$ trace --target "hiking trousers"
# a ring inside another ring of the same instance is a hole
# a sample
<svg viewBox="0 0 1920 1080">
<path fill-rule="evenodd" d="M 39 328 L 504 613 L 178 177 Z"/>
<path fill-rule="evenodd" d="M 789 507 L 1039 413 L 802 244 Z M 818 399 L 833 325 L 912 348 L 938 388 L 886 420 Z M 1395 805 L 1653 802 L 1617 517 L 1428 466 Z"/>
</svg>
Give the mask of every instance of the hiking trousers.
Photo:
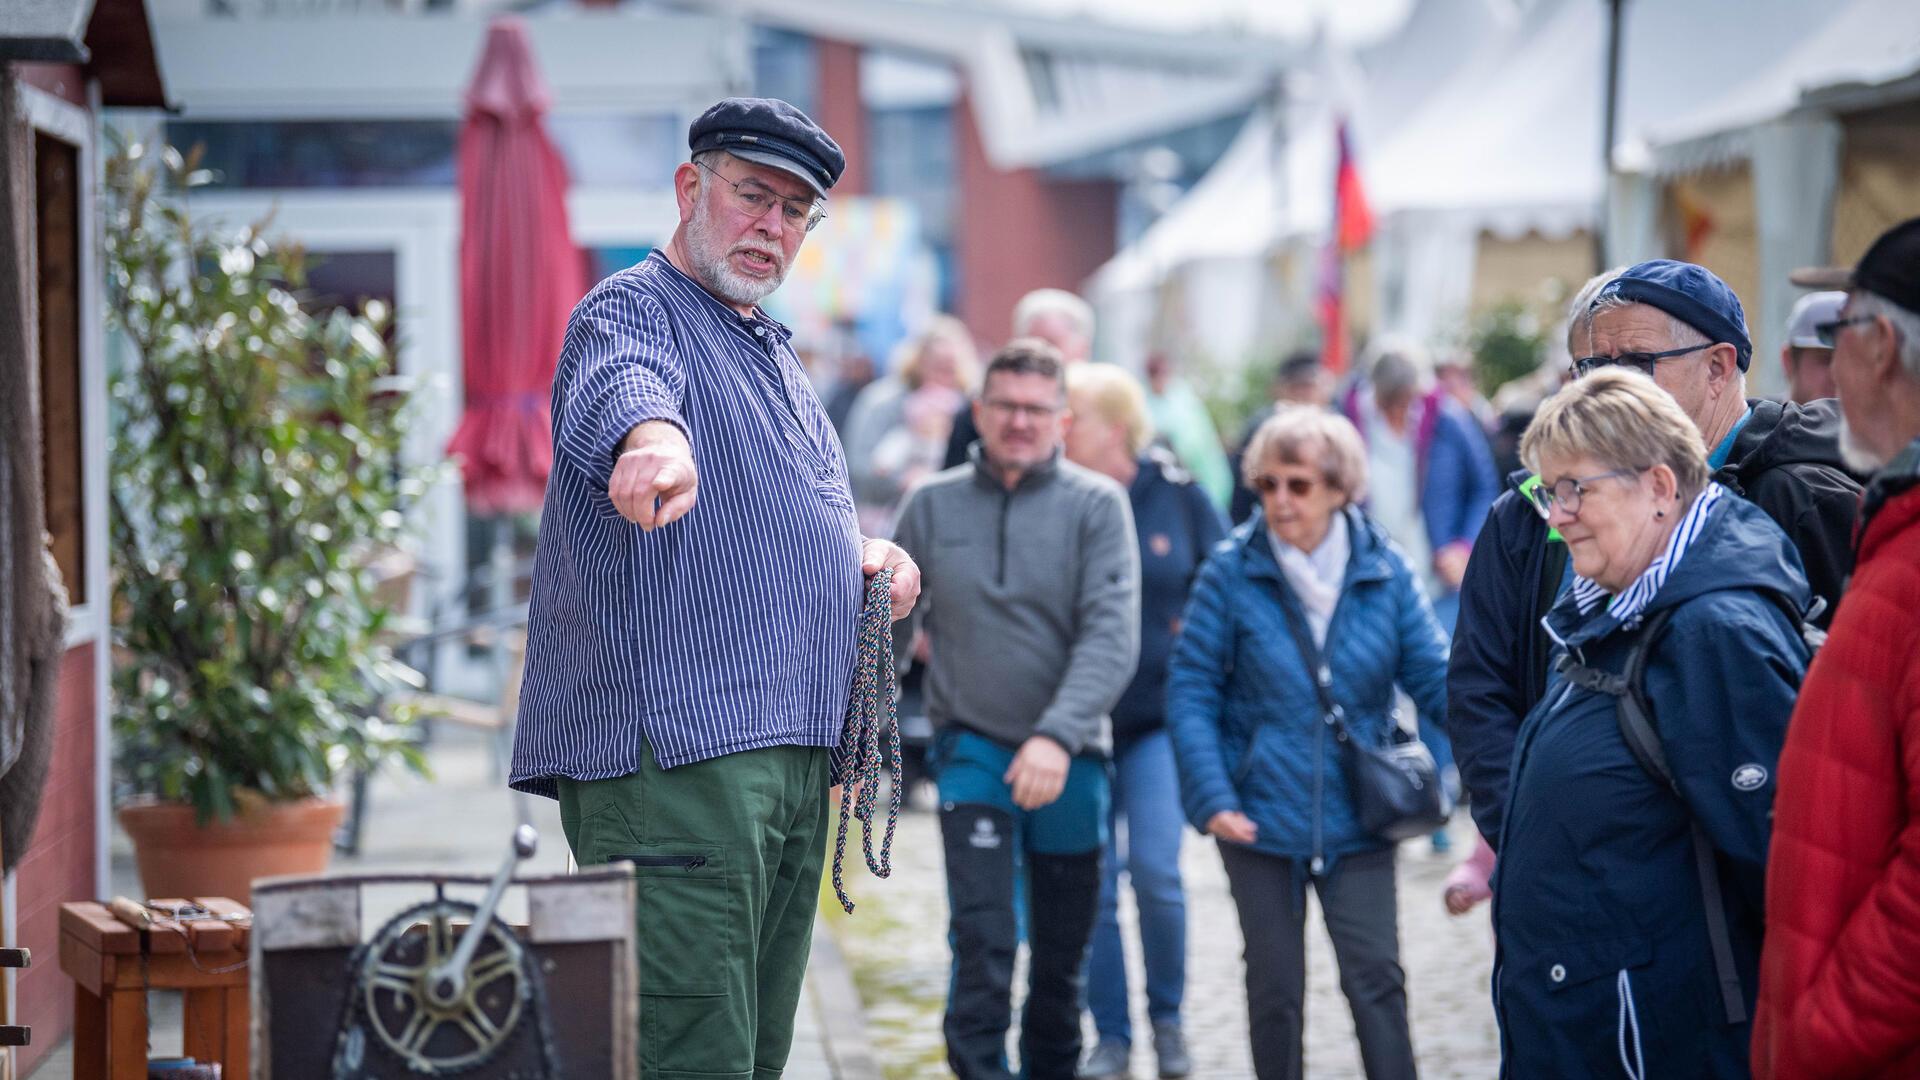
<svg viewBox="0 0 1920 1080">
<path fill-rule="evenodd" d="M 826 748 L 782 746 L 744 751 L 662 770 L 645 744 L 638 773 L 596 781 L 558 780 L 562 827 L 580 865 L 633 862 L 637 888 L 636 941 L 639 964 L 639 1038 L 641 1074 L 646 1080 L 772 1080 L 786 1066 L 810 948 L 829 827 L 829 752 Z"/>
</svg>

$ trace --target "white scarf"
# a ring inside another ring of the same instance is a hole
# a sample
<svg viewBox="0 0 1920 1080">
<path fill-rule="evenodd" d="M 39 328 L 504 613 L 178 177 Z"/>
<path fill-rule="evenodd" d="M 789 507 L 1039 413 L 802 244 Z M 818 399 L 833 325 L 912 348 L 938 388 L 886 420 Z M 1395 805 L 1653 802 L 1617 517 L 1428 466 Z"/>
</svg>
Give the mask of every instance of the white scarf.
<svg viewBox="0 0 1920 1080">
<path fill-rule="evenodd" d="M 1287 582 L 1301 602 L 1316 644 L 1324 647 L 1328 626 L 1343 585 L 1351 548 L 1347 522 L 1344 511 L 1336 511 L 1332 517 L 1326 535 L 1312 552 L 1304 552 L 1269 532 L 1270 546 Z"/>
</svg>

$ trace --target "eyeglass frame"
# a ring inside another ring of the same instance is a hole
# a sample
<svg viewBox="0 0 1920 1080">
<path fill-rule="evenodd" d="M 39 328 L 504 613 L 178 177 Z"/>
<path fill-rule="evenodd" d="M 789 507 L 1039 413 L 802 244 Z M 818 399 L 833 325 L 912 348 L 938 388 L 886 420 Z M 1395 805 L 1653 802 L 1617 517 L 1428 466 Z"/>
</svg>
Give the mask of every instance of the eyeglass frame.
<svg viewBox="0 0 1920 1080">
<path fill-rule="evenodd" d="M 1260 496 L 1264 498 L 1277 492 L 1283 485 L 1292 498 L 1303 498 L 1310 494 L 1315 488 L 1324 484 L 1331 486 L 1330 481 L 1320 478 L 1298 476 L 1279 478 L 1269 473 L 1263 473 L 1252 478 L 1249 483 Z"/>
<path fill-rule="evenodd" d="M 1555 506 L 1561 506 L 1570 517 L 1577 517 L 1582 503 L 1587 492 L 1586 485 L 1602 479 L 1636 477 L 1645 472 L 1647 468 L 1623 468 L 1583 477 L 1562 477 L 1550 486 L 1543 480 L 1524 496 L 1542 520 L 1550 520 Z M 1567 483 L 1574 484 L 1571 500 L 1563 499 L 1558 492 L 1560 485 Z"/>
<path fill-rule="evenodd" d="M 692 163 L 711 173 L 732 188 L 736 201 L 754 197 L 759 193 L 751 191 L 742 192 L 742 186 L 748 184 L 765 191 L 767 196 L 782 206 L 782 224 L 791 227 L 795 224 L 786 220 L 786 212 L 794 209 L 796 200 L 781 196 L 761 181 L 751 177 L 735 181 L 705 163 L 696 160 Z M 804 232 L 811 233 L 828 215 L 826 209 L 817 198 L 806 204 L 803 221 L 800 225 Z M 751 214 L 754 220 L 762 219 L 767 212 L 767 207 L 755 212 L 749 206 L 742 206 L 742 212 Z"/>
<path fill-rule="evenodd" d="M 1039 405 L 983 397 L 979 399 L 982 407 L 1007 419 L 1020 418 L 1027 419 L 1037 424 L 1056 418 L 1067 409 L 1067 404 Z"/>
<path fill-rule="evenodd" d="M 1816 323 L 1813 328 L 1816 337 L 1826 349 L 1836 349 L 1840 332 L 1847 326 L 1871 323 L 1877 319 L 1878 315 L 1867 313 L 1857 313 L 1852 315 Z"/>
<path fill-rule="evenodd" d="M 1709 349 L 1720 343 L 1710 342 L 1657 352 L 1625 352 L 1612 356 L 1589 356 L 1576 359 L 1573 365 L 1576 376 L 1583 377 L 1607 366 L 1628 366 L 1650 377 L 1654 376 L 1658 362 Z"/>
</svg>

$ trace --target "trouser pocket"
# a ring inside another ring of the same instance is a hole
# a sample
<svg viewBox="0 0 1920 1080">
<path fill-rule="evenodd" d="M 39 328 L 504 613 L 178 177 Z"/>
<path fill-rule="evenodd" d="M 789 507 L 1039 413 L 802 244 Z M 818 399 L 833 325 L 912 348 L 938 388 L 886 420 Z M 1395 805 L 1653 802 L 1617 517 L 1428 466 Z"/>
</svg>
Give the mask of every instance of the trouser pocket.
<svg viewBox="0 0 1920 1080">
<path fill-rule="evenodd" d="M 752 1069 L 755 1057 L 754 990 L 750 941 L 743 929 L 726 857 L 721 849 L 668 842 L 612 849 L 604 861 L 632 864 L 636 887 L 636 940 L 638 956 L 643 1075 L 744 1074 Z"/>
<path fill-rule="evenodd" d="M 605 858 L 608 863 L 628 862 L 633 866 L 637 895 L 636 927 L 640 944 L 640 987 L 642 994 L 717 995 L 730 993 L 731 971 L 736 966 L 733 903 L 722 855 L 717 848 L 694 848 L 669 843 L 614 851 Z"/>
</svg>

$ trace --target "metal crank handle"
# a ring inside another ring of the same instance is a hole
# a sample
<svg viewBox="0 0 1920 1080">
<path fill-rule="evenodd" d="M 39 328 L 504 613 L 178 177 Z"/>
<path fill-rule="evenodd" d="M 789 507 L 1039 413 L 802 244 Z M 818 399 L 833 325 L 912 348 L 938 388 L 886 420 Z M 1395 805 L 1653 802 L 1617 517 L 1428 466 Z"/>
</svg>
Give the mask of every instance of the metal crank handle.
<svg viewBox="0 0 1920 1080">
<path fill-rule="evenodd" d="M 492 880 L 485 898 L 475 914 L 472 922 L 449 958 L 432 972 L 427 981 L 429 995 L 439 1004 L 445 1006 L 459 1000 L 464 993 L 468 967 L 481 943 L 519 862 L 532 856 L 537 849 L 538 833 L 530 824 L 522 824 L 516 829 L 510 851 Z"/>
</svg>

